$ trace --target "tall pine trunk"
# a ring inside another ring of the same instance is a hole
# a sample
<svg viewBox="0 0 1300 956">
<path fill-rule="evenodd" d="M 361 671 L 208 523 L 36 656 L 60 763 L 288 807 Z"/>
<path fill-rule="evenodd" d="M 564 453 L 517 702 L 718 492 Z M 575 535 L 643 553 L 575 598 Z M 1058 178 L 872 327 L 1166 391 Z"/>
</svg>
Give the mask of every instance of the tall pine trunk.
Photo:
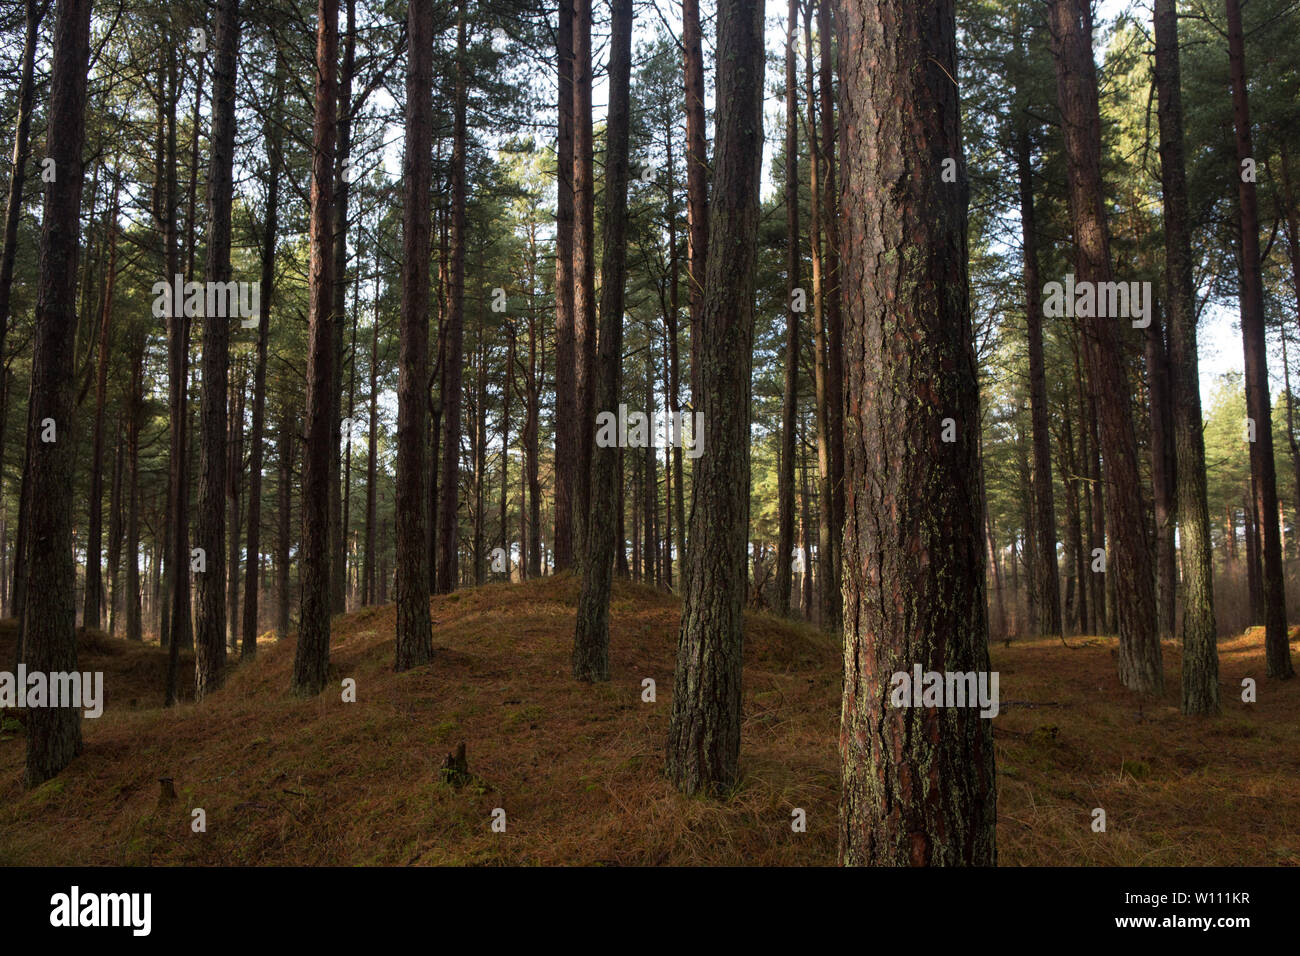
<svg viewBox="0 0 1300 956">
<path fill-rule="evenodd" d="M 845 502 L 844 473 L 844 394 L 842 299 L 840 283 L 837 176 L 836 171 L 836 127 L 831 49 L 833 36 L 831 25 L 831 0 L 816 0 L 818 9 L 821 146 L 819 156 L 824 172 L 820 178 L 822 211 L 821 224 L 825 232 L 821 261 L 823 306 L 827 340 L 826 403 L 828 437 L 831 532 L 830 537 L 833 599 L 828 605 L 831 615 L 828 629 L 838 634 L 842 627 L 842 601 L 840 595 L 842 575 L 842 542 Z"/>
<path fill-rule="evenodd" d="M 845 664 L 840 745 L 842 776 L 839 860 L 848 865 L 994 865 L 996 789 L 992 729 L 976 708 L 890 707 L 892 674 L 922 670 L 988 672 L 979 436 L 979 399 L 967 281 L 967 189 L 959 124 L 955 16 L 952 0 L 840 0 L 843 267 L 846 393 Z M 953 158 L 961 168 L 956 183 L 942 181 L 935 157 Z M 943 441 L 944 418 L 956 421 L 955 442 Z"/>
<path fill-rule="evenodd" d="M 747 543 L 749 515 L 751 374 L 754 316 L 755 273 L 763 126 L 762 108 L 764 61 L 762 0 L 720 0 L 718 10 L 717 63 L 717 132 L 705 298 L 699 324 L 699 391 L 693 397 L 702 421 L 703 454 L 696 460 L 667 756 L 667 773 L 677 788 L 687 794 L 725 791 L 737 780 L 741 730 L 743 614 L 748 578 Z"/>
<path fill-rule="evenodd" d="M 195 545 L 202 550 L 205 567 L 196 577 L 196 700 L 220 686 L 226 661 L 225 553 L 227 469 L 227 406 L 230 318 L 204 316 L 200 434 L 200 457 Z M 207 282 L 230 281 L 235 112 L 236 57 L 240 23 L 238 0 L 220 0 L 217 10 L 213 75 L 212 128 L 210 143 L 206 278 Z"/>
<path fill-rule="evenodd" d="M 338 75 L 338 106 L 334 163 L 333 290 L 332 316 L 334 349 L 333 384 L 331 391 L 331 428 L 330 515 L 331 581 L 330 588 L 331 610 L 336 614 L 346 611 L 347 584 L 346 513 L 344 499 L 342 424 L 343 369 L 345 364 L 344 331 L 346 320 L 348 201 L 351 172 L 349 166 L 352 80 L 355 61 L 355 0 L 346 0 L 346 31 L 340 71 Z"/>
<path fill-rule="evenodd" d="M 822 201 L 820 144 L 817 133 L 819 123 L 814 84 L 814 64 L 812 54 L 812 4 L 805 8 L 806 89 L 808 106 L 808 128 L 809 156 L 811 277 L 814 327 L 814 390 L 818 427 L 817 431 L 818 499 L 819 507 L 817 563 L 819 604 L 818 622 L 823 629 L 835 630 L 842 611 L 840 588 L 835 568 L 835 554 L 832 476 L 831 469 L 831 419 L 827 362 L 828 350 L 825 299 L 822 277 L 823 248 L 821 235 Z"/>
<path fill-rule="evenodd" d="M 573 189 L 575 219 L 573 250 L 575 402 L 576 439 L 575 448 L 577 458 L 572 515 L 575 558 L 581 563 L 587 556 L 587 525 L 590 520 L 591 472 L 594 445 L 596 338 L 597 305 L 595 295 L 595 244 L 594 221 L 595 195 L 592 102 L 593 65 L 592 34 L 592 0 L 574 0 L 573 41 L 574 144 Z"/>
<path fill-rule="evenodd" d="M 292 527 L 291 518 L 293 478 L 293 466 L 298 420 L 291 407 L 286 403 L 281 407 L 277 445 L 278 474 L 277 479 L 277 528 L 275 566 L 276 570 L 276 596 L 275 627 L 277 640 L 283 640 L 288 636 L 291 600 L 290 573 L 290 559 Z"/>
<path fill-rule="evenodd" d="M 309 236 L 309 295 L 306 429 L 301 482 L 302 535 L 300 545 L 301 610 L 291 690 L 299 696 L 315 696 L 323 690 L 327 676 L 331 625 L 330 574 L 330 471 L 337 465 L 332 459 L 331 394 L 335 353 L 332 313 L 333 296 L 333 161 L 335 145 L 337 97 L 336 82 L 338 31 L 338 0 L 317 0 L 316 64 Z"/>
<path fill-rule="evenodd" d="M 22 52 L 9 187 L 6 208 L 2 249 L 0 253 L 0 356 L 4 355 L 10 315 L 10 299 L 16 262 L 18 229 L 22 214 L 23 190 L 26 178 L 26 168 L 30 154 L 30 129 L 35 97 L 34 64 L 40 25 L 50 5 L 50 0 L 26 0 L 24 39 Z M 10 389 L 6 388 L 0 398 L 0 421 L 6 421 Z M 3 461 L 4 443 L 0 440 L 0 461 Z"/>
<path fill-rule="evenodd" d="M 33 672 L 77 671 L 77 646 L 75 634 L 75 567 L 72 548 L 73 474 L 74 469 L 72 388 L 75 342 L 79 218 L 83 180 L 86 87 L 89 52 L 90 0 L 59 0 L 55 16 L 46 157 L 53 160 L 55 175 L 46 192 L 41 239 L 32 362 L 26 482 L 41 494 L 31 495 L 28 574 L 19 659 Z M 27 745 L 24 782 L 29 789 L 56 775 L 82 751 L 81 708 L 75 706 L 31 708 L 27 716 Z M 53 442 L 41 440 L 48 423 L 54 425 Z"/>
<path fill-rule="evenodd" d="M 778 480 L 778 542 L 776 564 L 777 614 L 789 615 L 792 586 L 794 537 L 794 481 L 795 427 L 797 407 L 797 375 L 800 343 L 799 314 L 795 308 L 796 290 L 800 288 L 798 141 L 798 89 L 796 43 L 798 24 L 798 0 L 790 0 L 787 19 L 785 79 L 786 84 L 785 179 L 785 196 L 787 227 L 786 269 L 787 275 L 787 323 L 780 454 Z"/>
<path fill-rule="evenodd" d="M 1238 162 L 1238 194 L 1241 240 L 1241 322 L 1244 345 L 1245 386 L 1248 416 L 1254 423 L 1254 438 L 1249 449 L 1254 490 L 1253 505 L 1259 519 L 1262 575 L 1261 586 L 1265 632 L 1266 672 L 1269 677 L 1288 678 L 1294 675 L 1288 640 L 1283 573 L 1278 522 L 1278 508 L 1268 371 L 1256 187 L 1253 175 L 1247 176 L 1244 166 L 1255 162 L 1247 91 L 1242 21 L 1239 0 L 1225 0 L 1227 17 L 1235 138 Z"/>
<path fill-rule="evenodd" d="M 1026 318 L 1028 346 L 1033 457 L 1032 480 L 1035 531 L 1037 535 L 1033 575 L 1039 615 L 1034 624 L 1037 634 L 1061 636 L 1062 629 L 1056 531 L 1042 329 L 1041 286 L 1038 255 L 1038 234 L 1034 192 L 1030 119 L 1027 95 L 1017 89 L 1016 104 L 1016 162 L 1019 191 L 1023 269 L 1026 288 Z M 1024 57 L 1021 36 L 1016 36 L 1017 57 Z"/>
<path fill-rule="evenodd" d="M 627 194 L 629 167 L 631 41 L 633 21 L 633 0 L 613 0 L 609 73 L 610 86 L 607 137 L 600 322 L 595 405 L 601 412 L 617 414 L 620 397 L 624 302 L 625 298 Z M 586 520 L 588 550 L 583 562 L 582 586 L 578 605 L 572 661 L 574 678 L 588 682 L 609 680 L 609 606 L 615 555 L 619 474 L 617 445 L 595 446 L 590 477 L 591 498 Z"/>
<path fill-rule="evenodd" d="M 577 404 L 575 368 L 573 244 L 575 216 L 573 186 L 574 133 L 573 59 L 574 0 L 560 0 L 557 42 L 558 78 L 557 199 L 555 278 L 556 337 L 555 346 L 555 493 L 554 552 L 557 571 L 573 564 L 573 512 L 577 481 Z"/>
<path fill-rule="evenodd" d="M 274 292 L 276 243 L 278 227 L 279 180 L 282 157 L 281 125 L 277 116 L 267 122 L 268 178 L 260 264 L 260 293 L 261 313 L 259 317 L 250 441 L 248 529 L 247 538 L 245 596 L 241 656 L 256 655 L 259 605 L 263 447 L 265 424 L 265 389 L 271 300 Z M 274 70 L 273 105 L 282 103 L 284 84 L 283 65 L 277 55 Z"/>
<path fill-rule="evenodd" d="M 1089 386 L 1097 404 L 1100 446 L 1105 462 L 1107 534 L 1110 546 L 1106 583 L 1113 586 L 1120 647 L 1119 670 L 1121 682 L 1131 690 L 1158 695 L 1163 689 L 1163 674 L 1157 628 L 1152 557 L 1143 502 L 1128 377 L 1116 318 L 1083 318 Z M 1064 130 L 1068 182 L 1078 278 L 1080 282 L 1107 283 L 1113 281 L 1101 173 L 1101 147 L 1096 70 L 1091 47 L 1092 21 L 1089 0 L 1052 0 L 1049 25 L 1057 70 L 1059 98 Z"/>
<path fill-rule="evenodd" d="M 83 627 L 96 629 L 100 628 L 103 599 L 101 556 L 102 534 L 103 462 L 104 417 L 107 389 L 108 352 L 116 265 L 119 178 L 115 170 L 112 198 L 107 222 L 109 250 L 97 350 L 95 395 L 96 399 L 92 441 L 87 549 L 83 614 Z"/>
<path fill-rule="evenodd" d="M 433 0 L 413 0 L 408 6 L 408 57 L 406 83 L 405 153 L 403 162 L 404 200 L 402 265 L 402 309 L 399 335 L 398 444 L 395 506 L 397 519 L 396 611 L 397 615 L 395 669 L 400 672 L 430 661 L 432 654 L 425 527 L 425 419 L 428 351 L 429 261 L 431 238 L 433 33 Z"/>
<path fill-rule="evenodd" d="M 706 136 L 705 90 L 699 0 L 682 0 L 684 81 L 686 105 L 686 158 L 687 170 L 688 262 L 691 406 L 698 409 L 700 397 L 699 325 L 704 306 L 704 288 L 709 237 L 709 215 L 708 204 L 709 160 Z M 678 557 L 684 566 L 685 554 Z"/>
<path fill-rule="evenodd" d="M 437 593 L 448 593 L 458 586 L 460 438 L 462 425 L 462 370 L 465 269 L 466 140 L 467 82 L 465 9 L 463 0 L 459 6 L 451 181 L 450 265 L 447 321 L 443 330 L 445 351 L 442 355 L 441 412 L 443 416 L 442 455 L 438 508 L 436 589 Z"/>
<path fill-rule="evenodd" d="M 1200 400 L 1197 343 L 1197 325 L 1188 202 L 1176 0 L 1154 0 L 1155 63 L 1154 74 L 1158 98 L 1159 141 L 1165 242 L 1165 283 L 1170 383 L 1174 428 L 1176 498 L 1181 574 L 1183 665 L 1181 683 L 1182 712 L 1186 714 L 1217 714 L 1220 709 L 1217 644 L 1213 586 L 1213 551 L 1207 499 L 1205 454 Z"/>
</svg>

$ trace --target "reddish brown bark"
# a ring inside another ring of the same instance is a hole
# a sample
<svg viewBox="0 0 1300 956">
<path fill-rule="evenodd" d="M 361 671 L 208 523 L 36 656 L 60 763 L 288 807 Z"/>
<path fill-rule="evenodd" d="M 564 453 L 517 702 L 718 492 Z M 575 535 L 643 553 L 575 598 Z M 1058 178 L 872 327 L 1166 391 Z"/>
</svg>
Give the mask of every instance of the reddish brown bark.
<svg viewBox="0 0 1300 956">
<path fill-rule="evenodd" d="M 306 424 L 301 487 L 302 532 L 299 552 L 301 597 L 299 627 L 291 690 L 299 696 L 315 696 L 324 689 L 328 669 L 331 620 L 330 577 L 329 500 L 332 440 L 331 395 L 335 352 L 331 311 L 333 300 L 333 161 L 335 144 L 337 97 L 338 0 L 319 0 L 317 10 L 316 63 L 309 235 L 309 289 Z"/>
<path fill-rule="evenodd" d="M 1163 689 L 1163 675 L 1157 629 L 1152 556 L 1141 490 L 1129 384 L 1116 318 L 1082 318 L 1089 386 L 1096 403 L 1100 446 L 1105 462 L 1107 532 L 1110 544 L 1106 583 L 1113 585 L 1120 642 L 1119 672 L 1122 683 L 1132 690 L 1158 695 Z M 1078 281 L 1096 283 L 1113 281 L 1100 164 L 1101 148 L 1096 71 L 1091 48 L 1092 22 L 1089 0 L 1053 0 L 1049 16 L 1063 126 Z"/>
</svg>

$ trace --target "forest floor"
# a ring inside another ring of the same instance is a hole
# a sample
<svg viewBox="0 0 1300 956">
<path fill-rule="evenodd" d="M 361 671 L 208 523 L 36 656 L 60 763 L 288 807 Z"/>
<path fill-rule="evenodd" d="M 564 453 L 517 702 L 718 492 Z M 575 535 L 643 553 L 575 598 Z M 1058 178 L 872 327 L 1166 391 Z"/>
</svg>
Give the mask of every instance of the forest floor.
<svg viewBox="0 0 1300 956">
<path fill-rule="evenodd" d="M 835 642 L 814 629 L 758 613 L 747 621 L 741 781 L 725 800 L 681 797 L 662 777 L 679 612 L 676 598 L 640 585 L 616 582 L 612 610 L 611 682 L 592 687 L 568 677 L 577 583 L 568 575 L 520 584 L 494 584 L 433 599 L 434 663 L 400 675 L 392 672 L 394 608 L 371 608 L 334 619 L 330 688 L 316 699 L 301 701 L 288 694 L 294 644 L 264 638 L 255 661 L 234 667 L 224 688 L 201 704 L 161 710 L 164 650 L 82 633 L 80 669 L 105 671 L 105 715 L 84 722 L 85 753 L 57 777 L 28 793 L 20 786 L 25 736 L 14 717 L 0 713 L 0 864 L 347 864 L 828 865 L 836 858 L 841 653 Z M 1300 865 L 1300 682 L 1265 679 L 1261 631 L 1219 643 L 1224 714 L 1213 720 L 1183 718 L 1178 711 L 1180 650 L 1164 644 L 1167 690 L 1159 704 L 1141 707 L 1115 678 L 1115 639 L 1025 640 L 992 647 L 992 664 L 1000 673 L 1001 713 L 993 720 L 997 752 L 999 861 L 1005 865 Z M 472 780 L 458 790 L 442 781 L 442 761 L 464 740 Z M 13 626 L 0 625 L 0 669 L 13 659 Z M 174 778 L 177 800 L 160 803 L 159 777 Z M 1258 703 L 1241 702 L 1242 678 L 1258 682 Z M 792 832 L 791 810 L 806 810 L 807 832 Z M 657 703 L 642 702 L 642 679 L 656 681 Z M 356 680 L 356 703 L 343 702 L 342 681 Z M 506 810 L 506 832 L 492 832 L 494 809 Z M 1096 807 L 1106 810 L 1106 832 L 1091 829 Z M 206 833 L 191 828 L 195 807 L 205 810 Z M 188 690 L 193 664 L 189 654 L 182 663 Z"/>
</svg>

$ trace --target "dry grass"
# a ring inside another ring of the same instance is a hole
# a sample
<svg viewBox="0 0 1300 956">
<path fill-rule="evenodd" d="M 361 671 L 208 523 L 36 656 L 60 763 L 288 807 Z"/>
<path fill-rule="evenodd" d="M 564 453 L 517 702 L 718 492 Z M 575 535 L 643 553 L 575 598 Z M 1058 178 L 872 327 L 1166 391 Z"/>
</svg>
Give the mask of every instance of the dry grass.
<svg viewBox="0 0 1300 956">
<path fill-rule="evenodd" d="M 392 673 L 393 608 L 373 608 L 335 620 L 332 687 L 310 702 L 288 695 L 293 643 L 264 642 L 256 662 L 234 669 L 224 690 L 201 704 L 159 710 L 163 651 L 92 635 L 83 641 L 82 669 L 104 669 L 109 705 L 103 718 L 85 723 L 86 752 L 56 779 L 30 792 L 21 790 L 22 734 L 0 733 L 0 864 L 678 864 L 826 865 L 835 862 L 840 651 L 833 641 L 811 629 L 758 615 L 748 621 L 741 782 L 725 800 L 689 799 L 677 795 L 661 776 L 678 616 L 676 599 L 640 586 L 617 583 L 612 610 L 612 681 L 592 688 L 569 679 L 569 653 L 577 583 L 565 576 L 524 584 L 486 586 L 433 600 L 435 662 L 406 674 Z M 1253 633 L 1221 645 L 1225 715 L 1215 721 L 1188 720 L 1177 714 L 1178 651 L 1165 646 L 1169 694 L 1141 712 L 1114 679 L 1113 641 L 1098 640 L 1073 651 L 1049 640 L 994 647 L 1004 711 L 994 722 L 998 753 L 1000 859 L 1006 864 L 1300 864 L 1300 683 L 1264 680 L 1261 637 Z M 440 781 L 439 767 L 462 740 L 475 781 L 458 791 Z M 1259 704 L 1242 705 L 1238 685 L 1249 674 L 1259 682 Z M 180 799 L 160 808 L 157 778 L 172 776 Z M 808 832 L 795 834 L 789 827 L 793 807 L 807 810 Z M 1108 833 L 1091 832 L 1091 809 L 1107 810 Z M 342 703 L 339 683 L 356 678 L 358 703 Z M 507 813 L 506 833 L 491 832 L 491 814 L 499 806 Z M 657 681 L 658 703 L 642 703 L 642 680 Z M 206 811 L 207 833 L 192 833 L 190 810 Z M 0 629 L 0 662 L 12 658 L 12 643 Z M 1018 706 L 1012 701 L 1057 702 L 1051 707 Z"/>
</svg>

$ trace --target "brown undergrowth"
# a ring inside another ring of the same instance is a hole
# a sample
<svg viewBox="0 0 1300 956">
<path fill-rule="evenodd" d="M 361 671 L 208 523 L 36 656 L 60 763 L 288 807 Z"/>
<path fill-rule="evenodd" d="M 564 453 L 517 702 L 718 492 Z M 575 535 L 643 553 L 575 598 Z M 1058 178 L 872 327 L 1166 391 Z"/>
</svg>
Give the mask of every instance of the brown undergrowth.
<svg viewBox="0 0 1300 956">
<path fill-rule="evenodd" d="M 757 614 L 747 621 L 741 781 L 724 799 L 682 798 L 661 777 L 679 612 L 676 598 L 637 584 L 616 583 L 612 609 L 611 682 L 587 687 L 569 678 L 569 654 L 578 584 L 568 575 L 520 584 L 495 584 L 433 599 L 435 661 L 405 674 L 392 672 L 394 613 L 390 605 L 335 618 L 330 689 L 314 700 L 297 700 L 288 693 L 294 645 L 263 639 L 256 660 L 233 667 L 223 690 L 201 703 L 160 709 L 164 651 L 96 635 L 82 636 L 81 669 L 104 670 L 108 702 L 103 718 L 84 721 L 85 753 L 56 778 L 28 793 L 20 787 L 24 737 L 10 716 L 0 737 L 0 864 L 143 864 L 826 865 L 835 861 L 841 651 L 833 640 L 808 627 Z M 1264 679 L 1262 635 L 1250 633 L 1220 644 L 1225 714 L 1214 720 L 1188 720 L 1177 713 L 1179 649 L 1165 645 L 1166 698 L 1142 706 L 1115 681 L 1114 640 L 1026 641 L 991 649 L 1001 680 L 1002 713 L 994 720 L 999 779 L 999 851 L 1002 864 L 1300 864 L 1300 683 Z M 443 782 L 440 767 L 463 740 L 470 777 L 459 789 Z M 1258 681 L 1258 703 L 1239 701 L 1244 676 Z M 12 660 L 12 629 L 0 628 L 0 661 Z M 177 800 L 160 803 L 159 777 L 173 777 Z M 807 833 L 791 832 L 791 810 L 806 810 Z M 1107 832 L 1090 829 L 1095 806 L 1107 811 Z M 356 703 L 342 702 L 343 679 L 356 679 Z M 645 678 L 656 682 L 657 702 L 642 702 Z M 506 811 L 505 833 L 490 829 L 496 808 Z M 196 807 L 206 813 L 206 833 L 191 829 Z"/>
</svg>

